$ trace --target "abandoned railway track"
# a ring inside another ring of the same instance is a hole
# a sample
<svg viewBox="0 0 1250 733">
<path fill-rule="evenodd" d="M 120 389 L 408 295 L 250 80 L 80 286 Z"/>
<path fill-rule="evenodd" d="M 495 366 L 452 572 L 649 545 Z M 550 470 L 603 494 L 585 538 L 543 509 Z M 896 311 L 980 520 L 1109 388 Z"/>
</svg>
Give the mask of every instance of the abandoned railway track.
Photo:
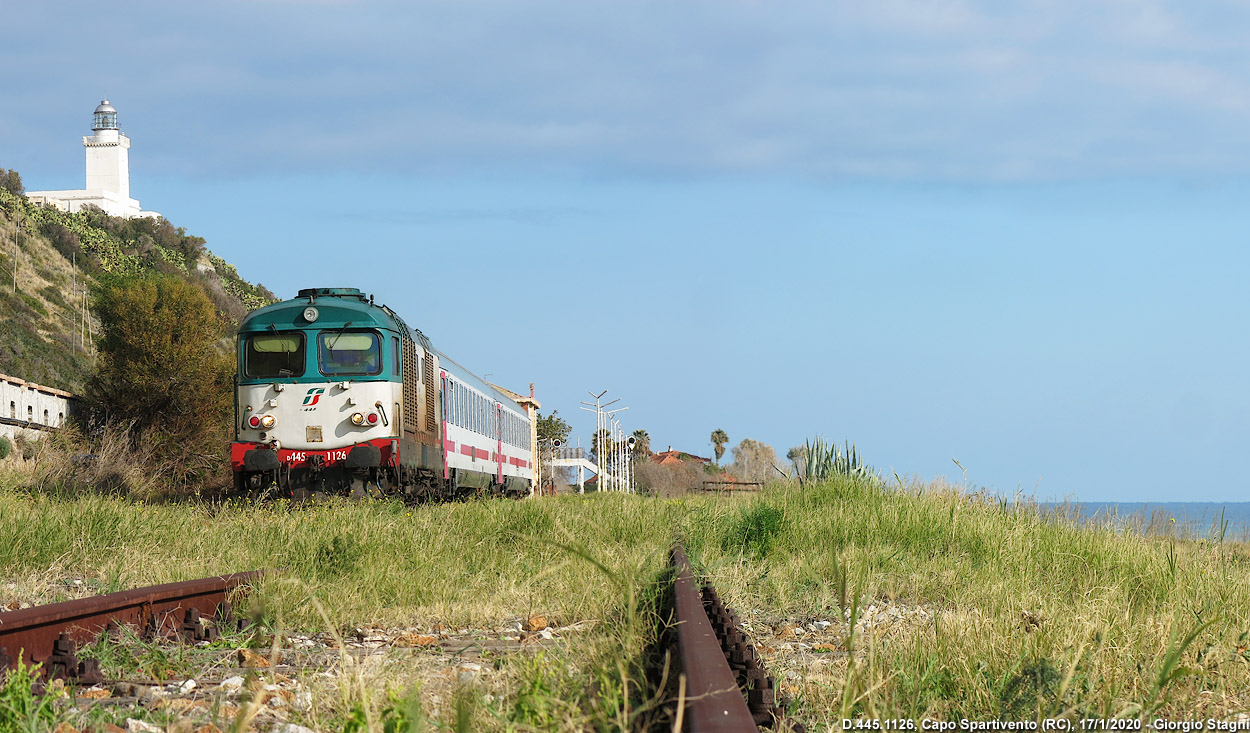
<svg viewBox="0 0 1250 733">
<path fill-rule="evenodd" d="M 61 679 L 81 690 L 94 685 L 87 695 L 104 686 L 97 699 L 78 701 L 86 705 L 174 705 L 174 701 L 157 702 L 162 694 L 183 695 L 183 705 L 205 705 L 212 696 L 238 688 L 247 677 L 246 667 L 258 664 L 294 677 L 299 669 L 333 666 L 292 650 L 263 661 L 241 650 L 238 668 L 219 659 L 210 675 L 200 675 L 197 682 L 164 684 L 157 680 L 104 679 L 96 660 L 78 656 L 79 647 L 116 628 L 128 627 L 152 639 L 176 639 L 188 642 L 212 641 L 233 622 L 229 599 L 232 591 L 259 578 L 262 572 L 253 571 L 149 587 L 0 613 L 0 675 L 19 663 L 38 666 L 45 681 Z M 713 586 L 700 584 L 684 549 L 678 544 L 671 549 L 672 575 L 671 622 L 667 637 L 678 680 L 673 691 L 672 720 L 682 730 L 697 733 L 771 730 L 803 733 L 805 727 L 787 718 L 777 699 L 777 684 L 741 627 L 738 615 L 726 606 Z M 414 653 L 429 648 L 435 655 L 462 658 L 469 646 L 452 640 L 419 635 L 407 640 Z M 349 649 L 342 638 L 332 645 L 307 641 L 311 655 L 324 644 L 323 656 L 335 657 L 369 655 L 381 650 Z M 292 705 L 308 707 L 307 692 L 287 693 L 272 684 L 252 691 L 260 705 L 270 695 L 286 694 Z M 454 676 L 476 675 L 483 665 L 457 661 Z M 527 641 L 498 644 L 495 654 Z M 376 642 L 379 647 L 395 646 L 395 638 Z"/>
<path fill-rule="evenodd" d="M 165 584 L 0 613 L 0 674 L 21 662 L 25 665 L 39 664 L 46 679 L 64 678 L 83 684 L 96 684 L 102 680 L 96 660 L 77 658 L 78 645 L 93 641 L 100 634 L 122 626 L 130 626 L 150 636 L 174 636 L 189 641 L 211 641 L 217 636 L 219 627 L 232 620 L 229 592 L 260 577 L 262 570 L 239 573 Z"/>
<path fill-rule="evenodd" d="M 698 585 L 685 549 L 679 543 L 671 549 L 671 559 L 674 570 L 673 609 L 675 636 L 673 643 L 680 679 L 674 719 L 680 729 L 692 733 L 722 732 L 727 733 L 752 732 L 767 728 L 804 733 L 806 727 L 784 718 L 784 711 L 777 705 L 775 680 L 768 673 L 755 649 L 741 629 L 736 613 L 724 604 L 713 585 Z"/>
</svg>

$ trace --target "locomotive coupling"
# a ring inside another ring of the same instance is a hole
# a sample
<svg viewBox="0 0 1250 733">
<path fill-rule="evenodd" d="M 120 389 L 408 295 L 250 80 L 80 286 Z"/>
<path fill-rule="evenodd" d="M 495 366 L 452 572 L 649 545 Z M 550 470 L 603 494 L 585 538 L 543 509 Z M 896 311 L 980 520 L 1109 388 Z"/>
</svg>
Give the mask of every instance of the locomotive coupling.
<svg viewBox="0 0 1250 733">
<path fill-rule="evenodd" d="M 381 452 L 379 448 L 374 445 L 355 445 L 349 452 L 345 461 L 346 468 L 372 468 L 381 466 Z"/>
</svg>

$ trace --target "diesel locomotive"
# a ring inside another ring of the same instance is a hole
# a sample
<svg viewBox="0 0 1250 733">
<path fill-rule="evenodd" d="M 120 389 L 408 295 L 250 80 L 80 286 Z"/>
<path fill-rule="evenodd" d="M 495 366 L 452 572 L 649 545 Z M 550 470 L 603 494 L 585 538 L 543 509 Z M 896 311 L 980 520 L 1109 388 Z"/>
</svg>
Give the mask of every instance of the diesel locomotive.
<svg viewBox="0 0 1250 733">
<path fill-rule="evenodd" d="M 530 494 L 535 483 L 534 446 L 538 403 L 529 398 L 485 382 L 433 347 L 422 331 L 409 327 L 394 311 L 353 288 L 300 289 L 296 298 L 255 310 L 244 319 L 237 334 L 235 437 L 230 455 L 237 492 L 275 490 L 289 496 L 400 494 L 413 499 L 447 499 L 466 494 L 483 493 L 518 496 Z"/>
</svg>

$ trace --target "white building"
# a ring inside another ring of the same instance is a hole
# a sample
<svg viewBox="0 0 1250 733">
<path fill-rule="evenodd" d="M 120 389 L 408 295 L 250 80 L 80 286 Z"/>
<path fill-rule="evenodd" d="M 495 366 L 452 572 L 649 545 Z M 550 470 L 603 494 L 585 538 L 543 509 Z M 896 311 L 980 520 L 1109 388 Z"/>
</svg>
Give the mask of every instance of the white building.
<svg viewBox="0 0 1250 733">
<path fill-rule="evenodd" d="M 79 403 L 77 396 L 65 391 L 36 384 L 11 376 L 0 374 L 0 435 L 12 439 L 21 433 L 35 439 L 41 431 L 52 430 L 62 426 L 67 418 L 77 415 Z"/>
<path fill-rule="evenodd" d="M 142 211 L 139 201 L 130 197 L 128 161 L 129 139 L 118 128 L 116 109 L 106 99 L 94 111 L 92 129 L 95 134 L 82 137 L 86 155 L 86 190 L 31 191 L 26 194 L 29 200 L 72 213 L 82 210 L 86 205 L 94 205 L 110 215 L 129 218 L 138 216 L 160 218 L 160 213 Z"/>
</svg>

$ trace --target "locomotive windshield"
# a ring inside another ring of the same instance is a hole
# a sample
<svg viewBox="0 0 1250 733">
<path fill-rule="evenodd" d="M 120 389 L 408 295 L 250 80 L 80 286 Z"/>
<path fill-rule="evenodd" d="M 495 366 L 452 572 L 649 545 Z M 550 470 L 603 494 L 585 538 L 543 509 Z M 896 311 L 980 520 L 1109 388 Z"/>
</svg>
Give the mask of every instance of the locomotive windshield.
<svg viewBox="0 0 1250 733">
<path fill-rule="evenodd" d="M 244 376 L 251 378 L 281 378 L 302 376 L 305 370 L 305 345 L 303 333 L 265 333 L 247 337 L 244 349 Z"/>
<path fill-rule="evenodd" d="M 321 374 L 332 376 L 349 375 L 373 375 L 381 373 L 381 356 L 380 341 L 378 335 L 372 332 L 322 331 L 318 338 L 318 355 Z"/>
</svg>

